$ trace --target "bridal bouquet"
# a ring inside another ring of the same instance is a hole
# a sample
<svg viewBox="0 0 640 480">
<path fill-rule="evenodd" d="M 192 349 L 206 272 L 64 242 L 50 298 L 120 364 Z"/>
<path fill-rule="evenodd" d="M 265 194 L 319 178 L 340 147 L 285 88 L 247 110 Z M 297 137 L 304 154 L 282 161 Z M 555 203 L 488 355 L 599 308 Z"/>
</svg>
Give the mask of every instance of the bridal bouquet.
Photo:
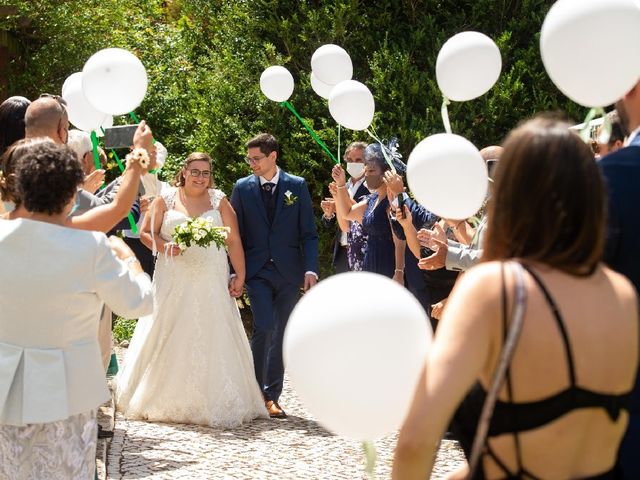
<svg viewBox="0 0 640 480">
<path fill-rule="evenodd" d="M 173 241 L 180 249 L 183 252 L 194 244 L 201 247 L 208 247 L 213 243 L 219 249 L 225 246 L 227 237 L 230 230 L 228 227 L 219 227 L 214 225 L 213 219 L 209 217 L 205 218 L 197 217 L 199 218 L 190 218 L 175 228 L 173 235 Z"/>
</svg>

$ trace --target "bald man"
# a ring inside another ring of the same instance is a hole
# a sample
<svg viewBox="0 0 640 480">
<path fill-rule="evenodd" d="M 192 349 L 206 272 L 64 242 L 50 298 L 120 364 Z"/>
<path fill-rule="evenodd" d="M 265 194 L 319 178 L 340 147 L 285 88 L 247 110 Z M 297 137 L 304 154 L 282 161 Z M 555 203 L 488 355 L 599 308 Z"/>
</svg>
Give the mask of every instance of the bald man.
<svg viewBox="0 0 640 480">
<path fill-rule="evenodd" d="M 56 143 L 63 144 L 67 144 L 69 124 L 68 115 L 64 104 L 64 100 L 53 97 L 42 97 L 32 102 L 26 110 L 25 119 L 25 138 L 44 137 L 49 137 Z"/>
</svg>

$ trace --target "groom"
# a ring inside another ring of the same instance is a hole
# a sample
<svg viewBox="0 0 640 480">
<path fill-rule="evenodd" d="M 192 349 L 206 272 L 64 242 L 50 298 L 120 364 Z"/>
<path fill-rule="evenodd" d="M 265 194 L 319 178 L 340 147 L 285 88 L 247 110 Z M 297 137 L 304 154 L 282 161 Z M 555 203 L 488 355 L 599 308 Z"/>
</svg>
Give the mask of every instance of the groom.
<svg viewBox="0 0 640 480">
<path fill-rule="evenodd" d="M 284 369 L 282 355 L 282 340 L 288 318 L 298 299 L 300 287 L 304 286 L 305 291 L 315 285 L 318 279 L 318 239 L 309 191 L 303 178 L 287 174 L 276 165 L 280 148 L 275 138 L 271 134 L 261 133 L 247 142 L 247 155 L 246 160 L 254 174 L 238 180 L 232 192 L 231 203 L 237 215 L 246 261 L 246 284 L 253 317 L 253 334 L 251 341 L 256 378 L 263 392 L 265 403 L 271 417 L 285 418 L 286 414 L 278 403 L 283 385 Z M 241 279 L 235 278 L 230 283 L 230 293 L 236 297 L 242 293 Z"/>
</svg>

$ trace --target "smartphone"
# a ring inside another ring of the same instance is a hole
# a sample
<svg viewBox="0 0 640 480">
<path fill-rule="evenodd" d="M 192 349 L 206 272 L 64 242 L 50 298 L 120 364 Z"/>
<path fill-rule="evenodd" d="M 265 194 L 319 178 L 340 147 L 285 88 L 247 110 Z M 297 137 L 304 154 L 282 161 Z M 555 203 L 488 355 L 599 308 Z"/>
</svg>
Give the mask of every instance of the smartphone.
<svg viewBox="0 0 640 480">
<path fill-rule="evenodd" d="M 104 137 L 105 147 L 109 149 L 126 148 L 133 146 L 133 141 L 134 135 L 139 125 L 125 125 L 123 126 L 118 126 L 106 128 Z"/>
<path fill-rule="evenodd" d="M 405 201 L 405 193 L 401 192 L 402 193 L 399 193 L 397 198 L 398 202 L 398 208 L 400 209 L 401 213 L 401 218 L 405 218 L 406 216 L 404 209 Z"/>
</svg>

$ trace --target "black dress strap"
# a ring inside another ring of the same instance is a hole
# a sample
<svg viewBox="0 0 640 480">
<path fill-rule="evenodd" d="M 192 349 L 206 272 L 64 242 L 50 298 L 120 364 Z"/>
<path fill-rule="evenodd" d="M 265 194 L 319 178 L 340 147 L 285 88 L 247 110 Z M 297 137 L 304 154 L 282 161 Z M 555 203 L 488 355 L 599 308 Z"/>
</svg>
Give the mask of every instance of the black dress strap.
<svg viewBox="0 0 640 480">
<path fill-rule="evenodd" d="M 567 331 L 556 304 L 546 287 L 537 273 L 529 266 L 523 264 L 523 266 L 535 281 L 541 290 L 554 316 L 557 325 L 561 333 L 565 348 L 569 373 L 571 387 L 576 387 L 576 378 L 572 352 Z"/>
</svg>

